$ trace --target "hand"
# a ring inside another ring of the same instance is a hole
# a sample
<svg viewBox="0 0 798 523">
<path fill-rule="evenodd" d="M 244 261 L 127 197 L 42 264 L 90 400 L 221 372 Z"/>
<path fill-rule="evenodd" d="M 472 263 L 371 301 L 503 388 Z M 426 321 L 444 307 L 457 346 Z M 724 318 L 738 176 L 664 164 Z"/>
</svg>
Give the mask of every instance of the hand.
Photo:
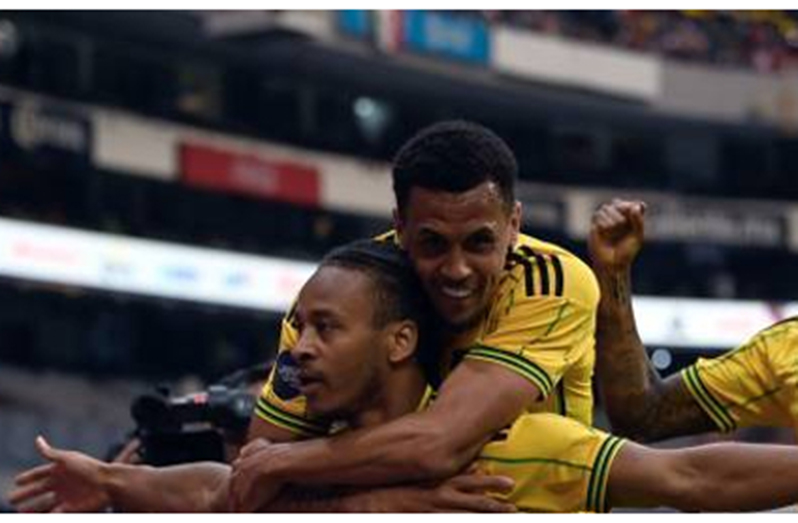
<svg viewBox="0 0 798 523">
<path fill-rule="evenodd" d="M 644 238 L 644 215 L 646 208 L 645 202 L 615 199 L 611 202 L 603 204 L 593 215 L 588 242 L 589 253 L 595 270 L 625 270 L 629 268 L 642 246 Z"/>
<path fill-rule="evenodd" d="M 233 463 L 232 467 L 229 491 L 229 507 L 232 512 L 255 512 L 269 504 L 278 494 L 282 488 L 282 484 L 269 477 L 266 468 L 270 453 L 279 445 L 274 445 L 264 438 L 259 438 L 252 441 L 243 447 L 239 456 Z"/>
<path fill-rule="evenodd" d="M 487 475 L 476 473 L 466 473 L 449 479 L 432 487 L 407 486 L 379 489 L 363 492 L 361 502 L 351 499 L 353 511 L 426 513 L 431 512 L 445 513 L 464 512 L 495 513 L 516 512 L 515 505 L 501 500 L 489 494 L 508 494 L 514 486 L 513 480 L 507 477 Z"/>
<path fill-rule="evenodd" d="M 138 453 L 141 446 L 141 442 L 137 437 L 129 440 L 113 459 L 110 461 L 113 463 L 130 464 L 132 465 L 141 464 L 141 459 Z"/>
<path fill-rule="evenodd" d="M 37 450 L 49 463 L 24 472 L 15 478 L 15 487 L 9 495 L 9 502 L 22 512 L 96 512 L 110 507 L 110 498 L 103 485 L 103 477 L 104 463 L 79 452 L 59 450 L 50 446 L 43 437 L 38 436 L 35 443 Z"/>
</svg>

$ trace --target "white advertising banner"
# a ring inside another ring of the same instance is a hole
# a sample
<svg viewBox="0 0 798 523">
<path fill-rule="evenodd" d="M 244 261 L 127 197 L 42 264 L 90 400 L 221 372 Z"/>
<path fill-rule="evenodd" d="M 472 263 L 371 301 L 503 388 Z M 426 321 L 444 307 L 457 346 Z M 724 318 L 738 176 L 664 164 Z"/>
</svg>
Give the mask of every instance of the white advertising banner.
<svg viewBox="0 0 798 523">
<path fill-rule="evenodd" d="M 0 276 L 108 290 L 279 312 L 286 310 L 301 287 L 315 269 L 315 264 L 267 257 L 239 254 L 215 250 L 30 223 L 0 218 Z"/>
<path fill-rule="evenodd" d="M 29 223 L 0 218 L 0 276 L 35 281 L 217 304 L 275 312 L 286 311 L 301 287 L 316 268 L 314 263 L 235 253 Z M 752 301 L 736 301 L 639 296 L 634 298 L 634 309 L 639 333 L 645 344 L 676 348 L 680 347 L 726 349 L 739 345 L 756 332 L 774 322 L 798 313 L 798 302 L 777 304 Z"/>
<path fill-rule="evenodd" d="M 766 302 L 676 298 L 659 298 L 644 296 L 634 297 L 633 305 L 638 331 L 642 340 L 648 345 L 658 345 L 668 347 L 683 347 L 728 349 L 739 345 L 763 328 L 798 312 L 798 303 L 775 304 Z"/>
</svg>

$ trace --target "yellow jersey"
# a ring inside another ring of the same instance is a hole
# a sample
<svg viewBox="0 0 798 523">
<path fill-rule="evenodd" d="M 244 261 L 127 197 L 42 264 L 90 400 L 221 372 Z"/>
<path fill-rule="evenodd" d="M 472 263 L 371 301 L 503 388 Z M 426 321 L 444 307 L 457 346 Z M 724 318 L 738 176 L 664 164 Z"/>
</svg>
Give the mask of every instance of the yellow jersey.
<svg viewBox="0 0 798 523">
<path fill-rule="evenodd" d="M 521 512 L 606 512 L 610 510 L 607 500 L 607 487 L 612 463 L 625 440 L 584 425 L 572 419 L 550 413 L 524 414 L 506 431 L 498 436 L 498 440 L 488 443 L 481 452 L 477 460 L 480 470 L 487 474 L 508 476 L 515 482 L 512 492 L 500 497 L 514 504 Z"/>
<path fill-rule="evenodd" d="M 473 359 L 498 364 L 526 378 L 540 390 L 543 399 L 530 408 L 530 412 L 553 412 L 574 418 L 587 425 L 592 425 L 593 396 L 591 383 L 595 358 L 594 348 L 595 318 L 599 297 L 599 288 L 591 269 L 573 254 L 555 245 L 521 234 L 517 243 L 510 254 L 490 304 L 482 320 L 476 327 L 453 340 L 441 349 L 441 370 L 444 376 L 463 359 Z M 327 427 L 316 424 L 306 416 L 305 401 L 296 388 L 296 367 L 287 351 L 296 345 L 298 338 L 291 311 L 283 319 L 279 352 L 272 372 L 256 405 L 256 415 L 269 422 L 303 436 L 326 434 Z M 374 241 L 396 241 L 394 232 L 377 237 Z"/>
<path fill-rule="evenodd" d="M 708 359 L 699 359 L 696 363 L 682 371 L 682 379 L 697 402 L 722 432 L 728 432 L 739 427 L 754 426 L 773 426 L 798 428 L 798 325 L 798 318 L 791 318 L 771 326 L 758 333 L 744 344 L 716 358 Z"/>
</svg>

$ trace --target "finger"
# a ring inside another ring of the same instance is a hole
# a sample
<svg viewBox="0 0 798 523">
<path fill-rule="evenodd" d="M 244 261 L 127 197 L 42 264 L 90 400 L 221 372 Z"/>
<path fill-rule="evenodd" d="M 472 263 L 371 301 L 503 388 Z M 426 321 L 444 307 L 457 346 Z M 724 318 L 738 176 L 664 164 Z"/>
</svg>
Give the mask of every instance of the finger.
<svg viewBox="0 0 798 523">
<path fill-rule="evenodd" d="M 14 505 L 18 505 L 24 503 L 28 500 L 41 495 L 51 490 L 52 481 L 48 478 L 21 488 L 14 489 L 8 496 L 8 502 Z"/>
<path fill-rule="evenodd" d="M 449 486 L 463 492 L 491 492 L 506 493 L 512 490 L 515 484 L 513 479 L 505 476 L 481 474 L 471 474 L 458 476 L 449 481 Z"/>
<path fill-rule="evenodd" d="M 645 226 L 645 219 L 644 217 L 645 209 L 644 205 L 639 208 L 635 212 L 631 213 L 629 217 L 633 233 L 637 236 L 642 237 L 644 236 Z"/>
<path fill-rule="evenodd" d="M 35 446 L 40 455 L 45 458 L 51 461 L 57 460 L 61 452 L 49 445 L 49 444 L 43 436 L 39 435 L 35 441 Z"/>
<path fill-rule="evenodd" d="M 245 458 L 251 455 L 255 454 L 264 450 L 269 446 L 269 442 L 264 439 L 257 439 L 252 441 L 243 447 L 240 452 L 239 457 Z"/>
<path fill-rule="evenodd" d="M 32 482 L 38 481 L 52 475 L 55 464 L 50 463 L 33 468 L 18 475 L 15 479 L 15 484 L 18 486 L 23 486 Z"/>
<path fill-rule="evenodd" d="M 451 503 L 441 507 L 442 511 L 457 511 L 487 513 L 497 513 L 516 512 L 515 506 L 511 503 L 483 495 L 456 493 L 451 496 Z"/>
<path fill-rule="evenodd" d="M 49 512 L 55 508 L 58 504 L 55 494 L 51 493 L 48 493 L 32 500 L 23 505 L 20 510 L 21 512 L 30 513 L 42 513 Z"/>
<path fill-rule="evenodd" d="M 625 213 L 623 208 L 618 207 L 614 206 L 611 206 L 606 209 L 605 215 L 613 225 L 625 224 L 628 221 Z"/>
<path fill-rule="evenodd" d="M 113 460 L 114 463 L 131 463 L 138 461 L 136 454 L 140 447 L 141 443 L 139 439 L 135 437 L 135 439 L 130 440 Z"/>
</svg>

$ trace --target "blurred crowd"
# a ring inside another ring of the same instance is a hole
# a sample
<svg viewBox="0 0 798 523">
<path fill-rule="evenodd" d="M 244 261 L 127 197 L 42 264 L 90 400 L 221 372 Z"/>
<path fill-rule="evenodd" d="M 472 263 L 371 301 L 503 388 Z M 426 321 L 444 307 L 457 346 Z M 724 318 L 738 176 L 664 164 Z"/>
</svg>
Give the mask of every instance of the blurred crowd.
<svg viewBox="0 0 798 523">
<path fill-rule="evenodd" d="M 762 72 L 777 71 L 791 68 L 798 69 L 798 11 L 733 11 L 729 10 L 707 11 L 703 10 L 678 11 L 580 10 L 576 11 L 483 11 L 479 14 L 490 22 L 583 40 L 606 43 L 636 50 L 658 53 L 668 57 L 698 62 L 708 62 L 720 65 L 752 68 Z"/>
</svg>

